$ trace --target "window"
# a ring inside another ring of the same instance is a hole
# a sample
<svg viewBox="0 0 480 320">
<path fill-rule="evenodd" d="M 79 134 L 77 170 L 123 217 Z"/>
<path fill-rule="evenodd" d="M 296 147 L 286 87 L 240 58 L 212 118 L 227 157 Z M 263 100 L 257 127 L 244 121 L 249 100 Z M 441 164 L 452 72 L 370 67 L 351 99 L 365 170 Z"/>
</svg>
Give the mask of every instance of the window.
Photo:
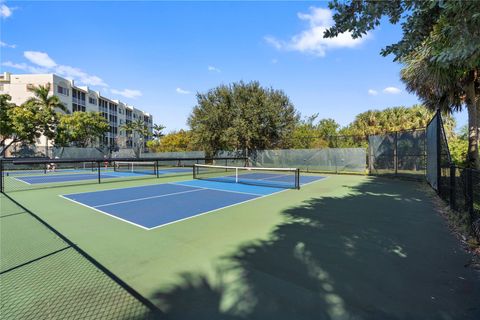
<svg viewBox="0 0 480 320">
<path fill-rule="evenodd" d="M 57 92 L 60 94 L 67 96 L 69 96 L 69 89 L 66 88 L 59 85 L 57 85 Z"/>
<path fill-rule="evenodd" d="M 75 103 L 73 103 L 72 106 L 73 112 L 85 112 L 86 110 L 85 106 L 82 106 Z"/>
<path fill-rule="evenodd" d="M 92 104 L 97 105 L 97 100 L 94 98 L 93 97 L 89 97 L 89 103 Z"/>
</svg>

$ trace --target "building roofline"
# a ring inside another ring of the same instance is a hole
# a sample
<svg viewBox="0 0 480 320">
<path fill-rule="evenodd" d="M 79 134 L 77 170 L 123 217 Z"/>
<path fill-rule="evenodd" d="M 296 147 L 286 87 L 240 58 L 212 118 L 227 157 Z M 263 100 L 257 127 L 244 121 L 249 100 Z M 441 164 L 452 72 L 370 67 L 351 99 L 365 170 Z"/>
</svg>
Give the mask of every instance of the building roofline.
<svg viewBox="0 0 480 320">
<path fill-rule="evenodd" d="M 4 75 L 9 74 L 10 78 L 14 76 L 50 76 L 60 78 L 70 83 L 71 87 L 77 90 L 81 91 L 85 93 L 95 93 L 100 98 L 108 101 L 109 102 L 114 103 L 118 105 L 122 105 L 127 108 L 131 109 L 132 111 L 136 110 L 141 112 L 145 115 L 151 116 L 150 114 L 136 107 L 130 105 L 117 99 L 109 98 L 101 94 L 100 90 L 93 90 L 86 86 L 79 86 L 75 85 L 74 79 L 68 79 L 55 73 L 13 73 L 4 71 L 3 73 Z"/>
</svg>

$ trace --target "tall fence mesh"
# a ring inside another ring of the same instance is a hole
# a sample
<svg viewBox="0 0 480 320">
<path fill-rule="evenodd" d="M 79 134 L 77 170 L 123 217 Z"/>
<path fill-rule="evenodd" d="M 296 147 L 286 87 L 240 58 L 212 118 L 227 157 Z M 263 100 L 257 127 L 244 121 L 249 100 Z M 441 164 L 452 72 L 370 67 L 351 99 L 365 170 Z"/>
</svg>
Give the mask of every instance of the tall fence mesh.
<svg viewBox="0 0 480 320">
<path fill-rule="evenodd" d="M 366 148 L 325 148 L 323 149 L 299 149 L 277 150 L 260 150 L 250 154 L 250 160 L 253 166 L 262 167 L 281 167 L 298 168 L 303 171 L 310 172 L 352 173 L 366 173 Z"/>
<path fill-rule="evenodd" d="M 460 224 L 467 227 L 480 241 L 480 171 L 472 168 L 464 168 L 454 165 L 451 159 L 448 143 L 441 114 L 438 112 L 427 127 L 427 181 L 438 194 L 444 200 L 448 203 L 451 209 L 457 213 L 457 219 Z"/>
<path fill-rule="evenodd" d="M 369 136 L 369 170 L 371 174 L 378 175 L 393 175 L 406 177 L 416 179 L 423 179 L 426 168 L 426 162 L 425 147 L 426 137 L 424 128 L 423 129 L 397 132 Z"/>
</svg>

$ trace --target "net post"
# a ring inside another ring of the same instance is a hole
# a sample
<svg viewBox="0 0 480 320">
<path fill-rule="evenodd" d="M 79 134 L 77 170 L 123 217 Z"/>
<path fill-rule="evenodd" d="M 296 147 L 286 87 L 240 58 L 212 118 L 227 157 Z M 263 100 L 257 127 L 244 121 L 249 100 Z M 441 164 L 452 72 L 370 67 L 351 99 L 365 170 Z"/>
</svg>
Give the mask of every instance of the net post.
<svg viewBox="0 0 480 320">
<path fill-rule="evenodd" d="M 236 167 L 235 170 L 235 182 L 238 183 L 238 167 Z"/>
<path fill-rule="evenodd" d="M 297 167 L 295 175 L 296 177 L 296 189 L 299 190 L 300 188 L 300 169 L 298 168 Z"/>
<path fill-rule="evenodd" d="M 456 210 L 456 201 L 455 196 L 456 192 L 455 188 L 456 184 L 455 185 L 456 175 L 456 167 L 453 165 L 451 165 L 450 168 L 450 208 L 454 210 Z"/>
<path fill-rule="evenodd" d="M 192 167 L 192 175 L 193 179 L 196 179 L 196 164 L 194 163 Z"/>
<path fill-rule="evenodd" d="M 0 159 L 0 193 L 4 193 L 4 171 L 3 160 Z"/>
<path fill-rule="evenodd" d="M 98 180 L 99 185 L 101 182 L 101 162 L 99 161 L 97 161 L 97 166 Z"/>
<path fill-rule="evenodd" d="M 154 167 L 155 173 L 157 178 L 159 178 L 159 161 L 157 160 L 156 159 Z"/>
</svg>

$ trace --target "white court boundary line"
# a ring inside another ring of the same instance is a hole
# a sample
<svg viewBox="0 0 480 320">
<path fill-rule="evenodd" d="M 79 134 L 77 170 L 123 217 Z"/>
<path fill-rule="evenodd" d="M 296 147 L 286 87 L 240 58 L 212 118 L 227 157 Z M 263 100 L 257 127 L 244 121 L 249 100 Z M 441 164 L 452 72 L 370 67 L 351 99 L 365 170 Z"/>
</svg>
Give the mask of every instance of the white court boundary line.
<svg viewBox="0 0 480 320">
<path fill-rule="evenodd" d="M 190 190 L 178 192 L 171 193 L 148 197 L 132 199 L 130 200 L 121 201 L 109 203 L 93 206 L 96 208 L 120 204 L 147 200 L 152 199 L 165 197 L 188 193 L 202 191 L 204 191 L 200 189 L 196 190 Z"/>
<path fill-rule="evenodd" d="M 169 183 L 166 184 L 171 184 L 184 186 L 202 189 L 219 191 L 226 192 L 234 193 L 251 195 L 258 196 L 263 196 L 264 194 L 251 193 L 247 192 L 237 191 L 229 190 L 225 190 L 216 188 L 204 187 L 196 186 L 192 186 L 187 184 L 183 184 L 186 182 L 184 180 L 183 182 L 173 183 L 175 182 Z M 191 181 L 193 180 L 188 180 Z"/>
<path fill-rule="evenodd" d="M 254 198 L 229 205 L 203 212 L 184 218 L 167 223 L 150 228 L 147 230 L 151 230 L 163 227 L 179 222 L 198 217 L 207 214 L 224 209 L 242 204 L 255 200 L 265 197 L 266 197 L 283 192 L 287 191 L 291 191 L 291 189 L 284 189 L 286 190 L 282 190 L 266 195 L 258 196 Z"/>
<path fill-rule="evenodd" d="M 229 205 L 221 207 L 208 211 L 203 212 L 184 218 L 173 221 L 149 228 L 119 217 L 85 204 L 69 198 L 65 196 L 71 195 L 88 193 L 92 193 L 92 191 L 88 192 L 77 193 L 62 195 L 58 196 L 62 198 L 106 215 L 119 220 L 141 228 L 145 230 L 152 230 L 167 226 L 172 224 L 194 218 L 211 213 L 217 211 L 228 208 L 262 198 L 270 196 L 281 193 L 287 191 L 291 191 L 294 189 L 285 189 L 270 194 L 264 195 L 260 195 L 244 193 L 243 194 L 251 195 L 256 197 L 251 199 L 239 202 Z M 187 185 L 182 185 L 180 186 L 189 187 L 195 189 L 201 189 L 199 191 L 206 189 L 207 190 L 213 190 L 223 192 L 240 193 L 242 192 L 229 191 L 217 189 L 204 188 L 200 187 L 194 187 Z M 305 184 L 303 186 L 326 180 L 330 177 L 322 176 L 322 178 Z M 120 189 L 129 189 L 141 187 L 151 186 L 155 186 L 157 184 L 147 185 L 134 187 L 122 188 Z M 117 190 L 119 189 L 108 189 L 106 190 L 93 191 L 96 192 Z M 174 185 L 178 183 L 165 183 Z"/>
<path fill-rule="evenodd" d="M 20 182 L 30 185 L 32 185 L 32 184 L 23 180 L 20 179 L 18 179 L 23 177 L 15 178 L 17 177 L 11 177 L 10 175 L 11 178 Z"/>
<path fill-rule="evenodd" d="M 68 198 L 63 195 L 59 195 L 59 197 L 75 203 L 85 207 L 101 213 L 111 217 L 119 220 L 133 225 L 137 227 L 139 227 L 145 230 L 151 230 L 148 228 L 130 221 L 119 217 L 108 213 L 104 211 L 100 210 L 85 204 L 72 199 Z"/>
</svg>

